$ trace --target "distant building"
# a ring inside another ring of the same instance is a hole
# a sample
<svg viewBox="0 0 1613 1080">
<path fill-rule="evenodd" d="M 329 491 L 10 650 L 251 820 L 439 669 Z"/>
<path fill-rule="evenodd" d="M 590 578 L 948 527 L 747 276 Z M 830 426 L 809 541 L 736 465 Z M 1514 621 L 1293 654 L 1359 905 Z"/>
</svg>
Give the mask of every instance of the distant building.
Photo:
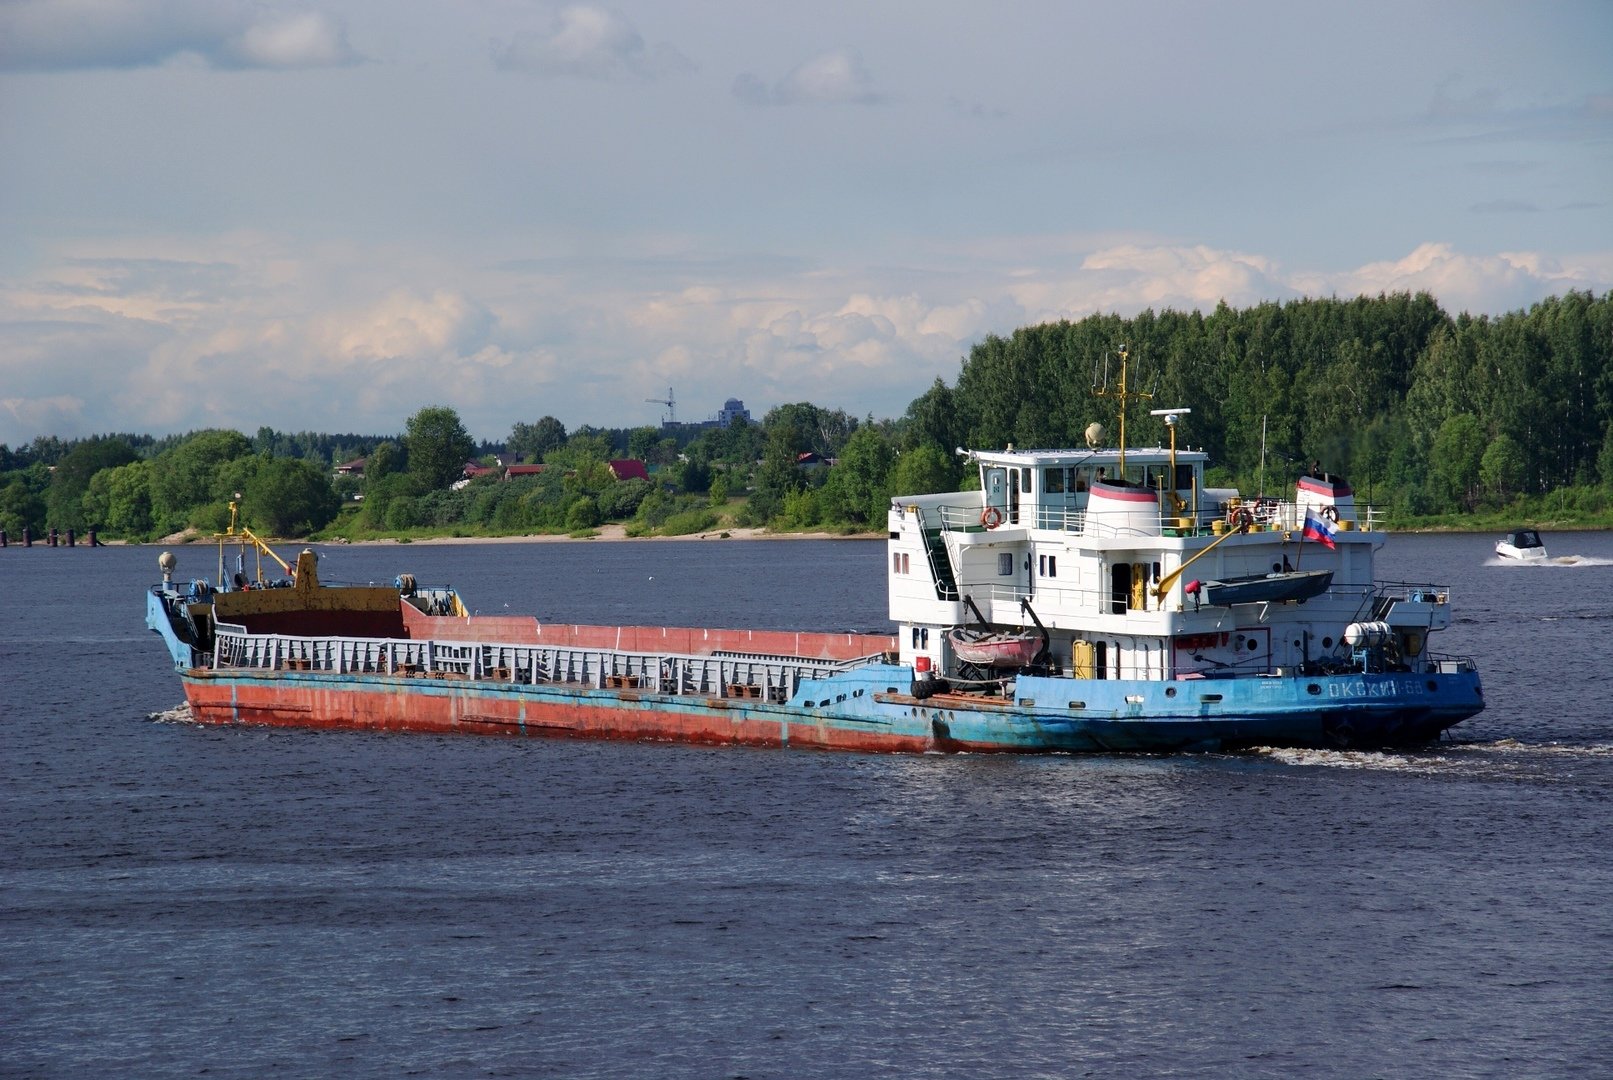
<svg viewBox="0 0 1613 1080">
<path fill-rule="evenodd" d="M 337 476 L 363 476 L 367 458 L 360 457 L 336 466 L 334 471 Z"/>
<path fill-rule="evenodd" d="M 748 424 L 753 422 L 750 414 L 741 399 L 729 398 L 724 403 L 723 407 L 715 417 L 702 421 L 684 422 L 671 419 L 664 419 L 661 425 L 662 431 L 697 431 L 709 429 L 730 427 L 737 420 L 742 420 Z M 648 399 L 666 404 L 670 399 Z"/>
<path fill-rule="evenodd" d="M 717 418 L 716 426 L 726 428 L 732 425 L 735 420 L 744 420 L 747 424 L 751 422 L 750 414 L 744 407 L 742 400 L 731 398 L 725 401 L 723 408 Z"/>
</svg>

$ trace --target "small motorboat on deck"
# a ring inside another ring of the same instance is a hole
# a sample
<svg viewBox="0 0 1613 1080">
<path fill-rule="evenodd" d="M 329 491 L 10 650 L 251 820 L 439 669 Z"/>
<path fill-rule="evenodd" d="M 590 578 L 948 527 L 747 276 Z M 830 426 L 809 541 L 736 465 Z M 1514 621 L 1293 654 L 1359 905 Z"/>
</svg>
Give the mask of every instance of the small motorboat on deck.
<svg viewBox="0 0 1613 1080">
<path fill-rule="evenodd" d="M 1548 559 L 1547 551 L 1537 531 L 1533 529 L 1519 529 L 1510 532 L 1495 544 L 1496 555 L 1509 560 L 1528 562 L 1544 561 Z"/>
<path fill-rule="evenodd" d="M 1321 594 L 1330 587 L 1334 574 L 1331 570 L 1290 571 L 1244 577 L 1190 583 L 1189 590 L 1200 592 L 1204 603 L 1213 606 L 1297 601 L 1301 602 Z M 1193 590 L 1193 584 L 1198 584 L 1198 590 Z"/>
</svg>

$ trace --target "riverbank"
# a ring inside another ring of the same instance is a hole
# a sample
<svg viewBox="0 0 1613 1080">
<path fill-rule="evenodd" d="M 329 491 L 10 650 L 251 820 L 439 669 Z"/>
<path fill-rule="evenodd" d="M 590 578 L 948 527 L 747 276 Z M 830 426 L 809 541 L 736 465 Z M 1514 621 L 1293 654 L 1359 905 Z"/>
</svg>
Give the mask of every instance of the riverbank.
<svg viewBox="0 0 1613 1080">
<path fill-rule="evenodd" d="M 823 531 L 805 532 L 777 532 L 755 527 L 731 528 L 671 536 L 631 536 L 621 524 L 604 525 L 588 534 L 532 534 L 465 536 L 439 535 L 415 537 L 380 537 L 355 540 L 341 537 L 289 539 L 285 538 L 265 538 L 266 542 L 276 545 L 321 544 L 362 546 L 379 545 L 399 546 L 614 542 L 630 540 L 661 542 L 737 540 L 787 541 L 792 540 L 883 540 L 884 534 L 879 532 L 845 533 Z M 194 530 L 184 530 L 146 543 L 152 546 L 181 546 L 213 542 L 214 536 Z M 140 542 L 111 539 L 107 544 L 126 545 Z"/>
<path fill-rule="evenodd" d="M 774 532 L 760 528 L 734 528 L 670 536 L 630 536 L 622 525 L 606 525 L 588 535 L 556 534 L 540 534 L 466 537 L 438 536 L 419 538 L 386 538 L 352 541 L 343 539 L 318 542 L 347 544 L 437 545 L 460 544 L 539 543 L 640 541 L 662 542 L 737 540 L 860 540 L 883 539 L 884 533 Z"/>
</svg>

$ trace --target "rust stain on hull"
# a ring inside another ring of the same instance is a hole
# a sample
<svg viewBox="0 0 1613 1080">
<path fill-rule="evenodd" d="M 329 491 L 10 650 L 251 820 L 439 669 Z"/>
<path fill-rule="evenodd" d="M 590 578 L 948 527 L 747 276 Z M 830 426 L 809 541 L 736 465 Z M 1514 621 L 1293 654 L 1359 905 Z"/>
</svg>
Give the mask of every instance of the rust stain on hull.
<svg viewBox="0 0 1613 1080">
<path fill-rule="evenodd" d="M 278 676 L 248 680 L 193 669 L 183 679 L 193 716 L 200 723 L 422 733 L 461 733 L 514 736 L 558 736 L 604 740 L 671 741 L 705 745 L 772 747 L 793 746 L 879 752 L 921 752 L 937 749 L 928 732 L 899 732 L 813 717 L 795 709 L 744 700 L 659 698 L 645 693 L 537 687 L 515 695 L 508 687 L 471 682 L 437 683 L 426 692 L 419 682 L 390 677 L 365 684 L 348 682 L 333 686 L 325 680 Z"/>
</svg>

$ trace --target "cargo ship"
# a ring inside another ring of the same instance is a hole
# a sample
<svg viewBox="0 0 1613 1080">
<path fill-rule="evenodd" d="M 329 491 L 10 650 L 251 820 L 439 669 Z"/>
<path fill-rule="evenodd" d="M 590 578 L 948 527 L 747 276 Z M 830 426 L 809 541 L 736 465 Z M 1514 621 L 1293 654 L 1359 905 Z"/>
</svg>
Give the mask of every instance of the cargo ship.
<svg viewBox="0 0 1613 1080">
<path fill-rule="evenodd" d="M 1175 447 L 1179 410 L 1161 410 L 1171 445 L 1126 449 L 1122 408 L 1120 445 L 1105 447 L 1097 424 L 1081 449 L 970 451 L 980 488 L 891 499 L 885 550 L 893 635 L 569 624 L 470 613 L 456 590 L 400 575 L 391 585 L 322 583 L 311 549 L 289 564 L 235 520 L 221 537 L 217 580 L 176 581 L 171 552 L 160 557 L 164 580 L 147 591 L 147 625 L 164 640 L 196 722 L 389 731 L 462 732 L 901 752 L 1158 752 L 1234 750 L 1259 746 L 1374 747 L 1425 744 L 1484 708 L 1480 676 L 1471 658 L 1432 650 L 1432 640 L 1452 623 L 1448 585 L 1376 581 L 1373 558 L 1388 538 L 1342 478 L 1312 470 L 1278 500 L 1205 487 L 1206 454 Z M 236 573 L 226 579 L 225 545 L 238 545 Z M 241 551 L 256 557 L 249 577 Z"/>
</svg>

